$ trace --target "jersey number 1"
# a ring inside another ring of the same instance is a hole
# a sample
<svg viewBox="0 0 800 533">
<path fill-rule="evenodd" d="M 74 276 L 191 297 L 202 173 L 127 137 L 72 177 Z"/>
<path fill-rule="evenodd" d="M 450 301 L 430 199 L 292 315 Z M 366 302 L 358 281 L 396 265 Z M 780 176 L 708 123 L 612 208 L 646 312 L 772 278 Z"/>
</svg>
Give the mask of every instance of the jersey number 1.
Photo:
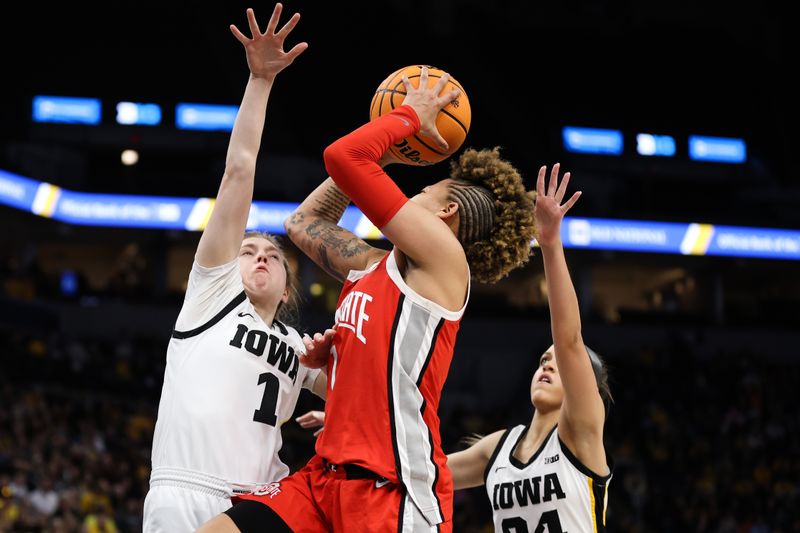
<svg viewBox="0 0 800 533">
<path fill-rule="evenodd" d="M 277 410 L 277 400 L 280 387 L 279 379 L 274 375 L 268 372 L 259 375 L 258 385 L 265 384 L 264 392 L 262 398 L 260 408 L 255 410 L 253 418 L 254 421 L 266 424 L 274 427 L 277 423 L 276 408 Z"/>
</svg>

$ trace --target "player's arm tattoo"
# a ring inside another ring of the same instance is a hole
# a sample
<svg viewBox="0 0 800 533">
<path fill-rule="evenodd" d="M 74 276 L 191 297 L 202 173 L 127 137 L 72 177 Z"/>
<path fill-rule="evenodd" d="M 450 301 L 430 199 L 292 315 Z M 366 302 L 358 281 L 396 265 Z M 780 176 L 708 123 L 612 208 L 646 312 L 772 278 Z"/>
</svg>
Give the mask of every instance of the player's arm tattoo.
<svg viewBox="0 0 800 533">
<path fill-rule="evenodd" d="M 339 226 L 338 223 L 350 202 L 349 198 L 330 180 L 311 194 L 286 222 L 286 228 L 291 240 L 331 276 L 342 281 L 350 270 L 358 266 L 359 256 L 373 252 L 375 249 L 349 231 Z"/>
<path fill-rule="evenodd" d="M 336 185 L 331 183 L 324 190 L 321 198 L 314 198 L 316 205 L 311 209 L 312 214 L 335 224 L 338 223 L 350 202 L 350 200 Z"/>
</svg>

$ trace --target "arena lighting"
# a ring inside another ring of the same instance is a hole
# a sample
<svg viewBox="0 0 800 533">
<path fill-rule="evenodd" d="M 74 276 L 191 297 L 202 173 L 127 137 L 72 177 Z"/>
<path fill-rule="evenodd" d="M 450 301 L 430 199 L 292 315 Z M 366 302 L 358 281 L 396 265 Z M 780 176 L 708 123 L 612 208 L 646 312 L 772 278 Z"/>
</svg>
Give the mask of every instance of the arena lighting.
<svg viewBox="0 0 800 533">
<path fill-rule="evenodd" d="M 314 282 L 316 283 L 312 283 L 309 287 L 309 291 L 311 295 L 316 297 L 321 296 L 324 292 L 324 288 L 322 284 Z"/>
<path fill-rule="evenodd" d="M 131 166 L 136 164 L 139 160 L 139 154 L 137 150 L 131 149 L 127 149 L 122 151 L 120 159 L 122 164 L 126 166 Z"/>
<path fill-rule="evenodd" d="M 726 226 L 704 224 L 566 217 L 562 229 L 562 239 L 566 247 L 587 249 L 693 255 L 765 258 L 800 261 L 800 230 L 791 230 Z M 75 192 L 0 170 L 0 203 L 41 216 L 77 225 L 171 229 L 198 231 L 205 228 L 214 206 L 214 199 L 85 193 Z M 284 233 L 283 222 L 299 204 L 293 203 L 253 202 L 246 229 L 265 231 L 278 234 Z M 339 224 L 363 239 L 382 239 L 380 231 L 356 208 L 351 206 L 345 212 Z"/>
<path fill-rule="evenodd" d="M 118 124 L 125 125 L 143 125 L 152 126 L 160 124 L 162 115 L 161 108 L 158 104 L 148 103 L 118 102 L 116 108 L 116 120 Z"/>
<path fill-rule="evenodd" d="M 60 276 L 60 281 L 59 285 L 61 294 L 65 296 L 73 296 L 77 294 L 79 283 L 76 272 L 72 270 L 63 270 Z"/>
<path fill-rule="evenodd" d="M 40 95 L 33 98 L 32 107 L 32 118 L 33 122 L 96 125 L 100 123 L 102 114 L 100 99 L 90 98 L 46 96 Z"/>
<path fill-rule="evenodd" d="M 746 144 L 744 140 L 739 138 L 729 138 L 698 136 L 689 136 L 689 156 L 692 160 L 714 162 L 741 164 L 746 162 L 747 156 Z"/>
<path fill-rule="evenodd" d="M 562 129 L 562 136 L 565 149 L 571 152 L 610 155 L 622 155 L 624 145 L 622 132 L 618 130 L 589 128 L 573 127 L 567 126 Z"/>
<path fill-rule="evenodd" d="M 208 130 L 231 131 L 238 111 L 238 106 L 228 105 L 195 104 L 187 103 L 179 103 L 176 107 L 176 127 L 180 129 L 197 130 Z"/>
<path fill-rule="evenodd" d="M 636 135 L 637 147 L 637 154 L 645 156 L 656 156 L 671 157 L 675 155 L 676 150 L 676 146 L 674 138 L 668 135 L 657 135 L 642 133 Z"/>
</svg>

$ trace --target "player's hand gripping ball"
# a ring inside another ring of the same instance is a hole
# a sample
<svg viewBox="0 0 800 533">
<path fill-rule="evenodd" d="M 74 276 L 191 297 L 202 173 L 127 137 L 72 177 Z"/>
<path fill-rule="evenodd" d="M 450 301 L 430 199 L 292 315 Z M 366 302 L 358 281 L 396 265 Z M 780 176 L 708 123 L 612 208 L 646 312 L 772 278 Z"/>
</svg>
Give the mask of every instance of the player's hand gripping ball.
<svg viewBox="0 0 800 533">
<path fill-rule="evenodd" d="M 390 147 L 387 155 L 394 162 L 418 166 L 425 166 L 442 161 L 458 150 L 463 143 L 469 130 L 471 119 L 471 109 L 467 95 L 460 83 L 451 76 L 440 95 L 456 88 L 460 90 L 459 96 L 440 111 L 436 121 L 437 129 L 448 144 L 450 150 L 444 153 L 431 138 L 418 134 L 404 139 Z M 396 70 L 382 82 L 376 91 L 370 106 L 370 121 L 402 105 L 406 92 L 403 83 L 403 76 L 407 76 L 413 87 L 419 87 L 422 65 L 413 65 Z M 433 87 L 445 72 L 435 67 L 429 67 L 428 87 Z"/>
</svg>

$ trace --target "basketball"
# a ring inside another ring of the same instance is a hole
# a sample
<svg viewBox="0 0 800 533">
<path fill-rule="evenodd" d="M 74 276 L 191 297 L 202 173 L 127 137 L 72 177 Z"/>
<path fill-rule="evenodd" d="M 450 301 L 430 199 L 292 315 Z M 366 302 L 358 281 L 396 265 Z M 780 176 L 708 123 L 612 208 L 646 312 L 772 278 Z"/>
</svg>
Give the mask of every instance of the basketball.
<svg viewBox="0 0 800 533">
<path fill-rule="evenodd" d="M 410 165 L 423 166 L 430 165 L 444 160 L 458 150 L 463 143 L 469 130 L 471 119 L 471 108 L 465 91 L 459 82 L 451 76 L 440 95 L 456 88 L 460 90 L 460 95 L 441 110 L 437 118 L 436 127 L 449 146 L 449 151 L 445 152 L 438 148 L 434 140 L 420 134 L 404 139 L 388 149 L 396 162 Z M 406 92 L 403 83 L 403 76 L 407 76 L 412 85 L 417 88 L 419 84 L 422 65 L 413 65 L 399 69 L 388 76 L 377 89 L 372 99 L 370 109 L 370 121 L 402 105 Z M 433 87 L 445 73 L 442 69 L 428 66 L 429 76 L 428 86 Z"/>
</svg>

